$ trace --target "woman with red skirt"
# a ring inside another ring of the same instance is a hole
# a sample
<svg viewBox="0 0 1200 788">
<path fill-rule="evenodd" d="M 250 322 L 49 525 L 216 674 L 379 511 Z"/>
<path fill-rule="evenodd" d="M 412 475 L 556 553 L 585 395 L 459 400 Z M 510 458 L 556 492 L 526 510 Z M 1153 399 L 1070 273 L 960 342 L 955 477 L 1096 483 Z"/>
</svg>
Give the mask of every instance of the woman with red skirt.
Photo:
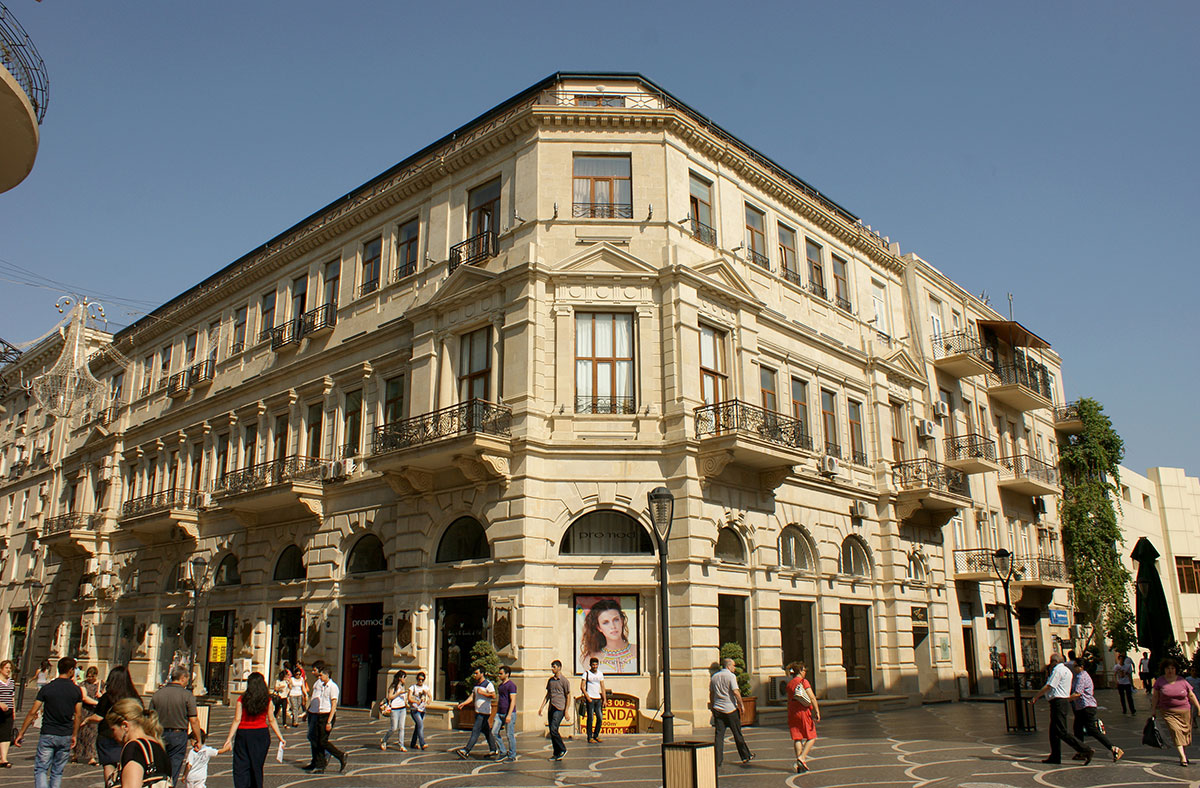
<svg viewBox="0 0 1200 788">
<path fill-rule="evenodd" d="M 809 771 L 807 759 L 815 743 L 816 737 L 816 722 L 820 721 L 819 707 L 815 694 L 806 678 L 806 665 L 802 662 L 793 662 L 787 668 L 792 677 L 787 686 L 788 708 L 788 726 L 794 744 L 797 773 Z"/>
</svg>

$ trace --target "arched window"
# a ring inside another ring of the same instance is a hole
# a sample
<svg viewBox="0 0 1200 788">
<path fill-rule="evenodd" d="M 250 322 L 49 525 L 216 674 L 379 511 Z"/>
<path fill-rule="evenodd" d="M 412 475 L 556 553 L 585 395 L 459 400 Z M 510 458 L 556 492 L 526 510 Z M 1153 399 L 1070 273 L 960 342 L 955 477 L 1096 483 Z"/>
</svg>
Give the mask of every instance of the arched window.
<svg viewBox="0 0 1200 788">
<path fill-rule="evenodd" d="M 473 517 L 465 516 L 457 519 L 447 528 L 439 543 L 435 560 L 440 563 L 491 558 L 490 547 L 483 526 Z"/>
<path fill-rule="evenodd" d="M 731 527 L 724 527 L 720 530 L 714 550 L 714 557 L 721 561 L 744 564 L 746 560 L 745 548 L 741 539 Z"/>
<path fill-rule="evenodd" d="M 298 546 L 293 544 L 284 549 L 277 561 L 274 572 L 274 580 L 280 582 L 306 579 L 306 568 L 303 561 L 303 552 Z"/>
<path fill-rule="evenodd" d="M 234 554 L 229 554 L 219 563 L 215 573 L 213 582 L 214 586 L 233 586 L 241 584 L 238 559 Z"/>
<path fill-rule="evenodd" d="M 346 570 L 348 574 L 355 574 L 382 571 L 386 570 L 386 560 L 381 540 L 373 534 L 366 534 L 357 541 L 351 550 L 347 559 Z"/>
<path fill-rule="evenodd" d="M 782 567 L 804 571 L 814 571 L 816 565 L 812 548 L 808 538 L 800 528 L 791 524 L 782 530 L 779 540 L 779 562 Z"/>
<path fill-rule="evenodd" d="M 649 533 L 639 522 L 624 513 L 608 510 L 599 510 L 582 515 L 571 524 L 563 538 L 560 553 L 566 555 L 654 555 L 654 547 Z"/>
<path fill-rule="evenodd" d="M 913 552 L 908 556 L 907 573 L 908 580 L 919 583 L 923 583 L 927 581 L 927 568 L 924 557 L 921 553 Z"/>
<path fill-rule="evenodd" d="M 862 577 L 869 577 L 871 572 L 870 562 L 864 545 L 861 540 L 854 536 L 849 536 L 842 542 L 839 565 L 840 574 Z"/>
</svg>

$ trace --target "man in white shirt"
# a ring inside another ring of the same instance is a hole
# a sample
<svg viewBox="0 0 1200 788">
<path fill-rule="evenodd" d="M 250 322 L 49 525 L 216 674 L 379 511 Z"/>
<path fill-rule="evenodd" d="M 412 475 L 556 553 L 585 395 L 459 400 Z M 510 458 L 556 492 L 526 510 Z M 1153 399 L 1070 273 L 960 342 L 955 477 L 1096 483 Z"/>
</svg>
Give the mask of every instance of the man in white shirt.
<svg viewBox="0 0 1200 788">
<path fill-rule="evenodd" d="M 1150 660 L 1148 652 L 1144 652 L 1138 664 L 1139 675 L 1144 689 L 1147 695 L 1150 695 L 1152 691 L 1152 676 L 1150 664 Z"/>
<path fill-rule="evenodd" d="M 333 754 L 340 762 L 340 773 L 345 771 L 348 755 L 328 740 L 335 718 L 340 692 L 338 686 L 331 679 L 331 667 L 321 662 L 318 666 L 318 677 L 312 688 L 308 709 L 308 733 L 312 754 L 312 761 L 303 768 L 307 772 L 324 773 L 327 763 L 326 752 Z"/>
<path fill-rule="evenodd" d="M 724 668 L 713 675 L 710 684 L 710 698 L 709 707 L 713 715 L 715 755 L 716 766 L 720 766 L 723 761 L 724 736 L 726 727 L 731 730 L 743 765 L 747 764 L 754 756 L 745 741 L 741 731 L 740 716 L 743 710 L 743 703 L 734 672 L 735 660 L 728 658 L 724 660 Z"/>
<path fill-rule="evenodd" d="M 468 758 L 471 750 L 482 733 L 486 739 L 489 749 L 488 757 L 494 757 L 498 752 L 489 722 L 495 690 L 493 683 L 487 679 L 481 668 L 476 668 L 472 674 L 473 685 L 471 695 L 457 706 L 460 710 L 473 703 L 475 714 L 474 724 L 466 746 L 453 751 L 461 759 Z"/>
<path fill-rule="evenodd" d="M 1123 652 L 1117 651 L 1116 656 L 1116 663 L 1114 667 L 1114 672 L 1123 713 L 1135 714 L 1133 695 L 1133 678 L 1134 666 L 1133 661 Z"/>
<path fill-rule="evenodd" d="M 598 658 L 593 657 L 590 661 L 588 670 L 584 672 L 581 682 L 581 693 L 585 699 L 587 743 L 600 743 L 599 735 L 602 727 L 603 708 L 607 693 L 604 683 L 604 675 L 600 668 Z"/>
<path fill-rule="evenodd" d="M 1050 671 L 1045 686 L 1031 699 L 1035 702 L 1045 695 L 1049 697 L 1050 711 L 1049 738 L 1051 751 L 1049 757 L 1041 762 L 1051 764 L 1061 764 L 1061 742 L 1064 741 L 1083 756 L 1084 765 L 1090 763 L 1095 753 L 1092 749 L 1087 747 L 1068 731 L 1067 724 L 1069 704 L 1073 680 L 1072 672 L 1066 665 L 1061 654 L 1054 653 L 1050 658 Z"/>
</svg>

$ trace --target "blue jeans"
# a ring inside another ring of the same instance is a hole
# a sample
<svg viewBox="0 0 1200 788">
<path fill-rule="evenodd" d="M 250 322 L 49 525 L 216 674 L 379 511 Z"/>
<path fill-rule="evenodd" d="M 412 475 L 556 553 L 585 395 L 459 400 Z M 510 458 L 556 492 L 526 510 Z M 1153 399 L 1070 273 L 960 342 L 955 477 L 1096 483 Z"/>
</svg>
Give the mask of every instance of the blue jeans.
<svg viewBox="0 0 1200 788">
<path fill-rule="evenodd" d="M 515 743 L 515 720 L 511 723 L 506 723 L 504 720 L 505 715 L 497 713 L 492 726 L 492 734 L 498 748 L 500 757 L 510 757 L 515 758 L 517 754 Z M 507 730 L 507 736 L 508 746 L 506 750 L 504 740 L 500 733 L 502 729 Z"/>
<path fill-rule="evenodd" d="M 410 748 L 422 747 L 426 744 L 423 731 L 423 722 L 425 715 L 425 710 L 418 710 L 414 708 L 409 710 L 410 716 L 413 722 L 413 732 L 410 743 Z"/>
<path fill-rule="evenodd" d="M 407 712 L 407 708 L 391 709 L 389 730 L 384 734 L 381 745 L 386 746 L 393 734 L 398 732 L 397 740 L 400 746 L 404 748 L 405 731 Z"/>
<path fill-rule="evenodd" d="M 553 749 L 553 755 L 557 757 L 566 753 L 566 748 L 558 728 L 563 721 L 565 714 L 565 709 L 559 709 L 551 707 L 549 715 L 549 735 Z"/>
<path fill-rule="evenodd" d="M 38 739 L 34 767 L 35 788 L 60 788 L 64 769 L 70 757 L 71 745 L 71 735 L 55 735 L 41 734 Z"/>
<path fill-rule="evenodd" d="M 497 748 L 496 743 L 489 725 L 489 715 L 477 713 L 470 736 L 463 750 L 469 754 L 471 750 L 477 741 L 481 733 L 485 738 L 489 747 L 489 752 L 496 752 Z"/>
<path fill-rule="evenodd" d="M 188 747 L 188 731 L 164 730 L 162 736 L 162 742 L 170 760 L 172 772 L 172 785 L 176 781 L 185 759 Z"/>
<path fill-rule="evenodd" d="M 599 699 L 585 698 L 586 716 L 586 724 L 587 738 L 589 741 L 598 739 L 601 727 L 603 711 L 603 699 Z"/>
</svg>

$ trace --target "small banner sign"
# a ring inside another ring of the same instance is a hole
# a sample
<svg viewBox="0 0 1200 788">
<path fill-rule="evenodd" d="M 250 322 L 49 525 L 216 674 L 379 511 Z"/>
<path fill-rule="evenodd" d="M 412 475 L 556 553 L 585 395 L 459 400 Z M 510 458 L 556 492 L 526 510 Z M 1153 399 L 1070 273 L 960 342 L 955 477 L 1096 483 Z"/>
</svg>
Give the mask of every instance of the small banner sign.
<svg viewBox="0 0 1200 788">
<path fill-rule="evenodd" d="M 210 637 L 209 657 L 208 661 L 212 663 L 222 663 L 226 661 L 228 652 L 228 639 L 225 637 Z"/>
<path fill-rule="evenodd" d="M 601 728 L 601 735 L 634 733 L 638 733 L 639 715 L 639 699 L 631 695 L 616 693 L 609 693 L 603 708 Z M 586 733 L 586 713 L 579 713 L 577 717 L 577 728 L 579 733 Z M 578 709 L 582 711 L 582 704 Z"/>
<path fill-rule="evenodd" d="M 1057 609 L 1051 608 L 1049 611 L 1050 625 L 1065 626 L 1069 625 L 1069 615 L 1067 610 L 1063 609 Z"/>
</svg>

